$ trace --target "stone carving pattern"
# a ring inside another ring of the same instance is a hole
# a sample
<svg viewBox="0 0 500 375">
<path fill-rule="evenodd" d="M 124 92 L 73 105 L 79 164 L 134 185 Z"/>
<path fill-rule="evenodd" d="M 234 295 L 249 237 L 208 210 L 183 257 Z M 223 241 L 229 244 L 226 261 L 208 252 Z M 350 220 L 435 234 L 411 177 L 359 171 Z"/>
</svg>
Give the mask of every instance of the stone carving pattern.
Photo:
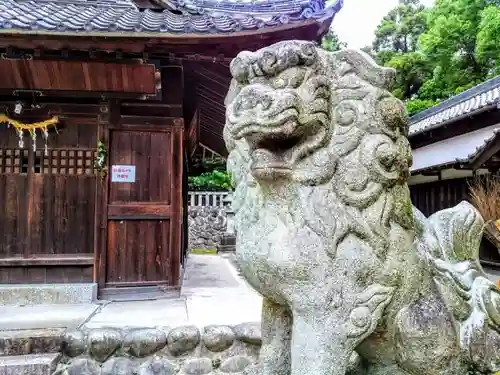
<svg viewBox="0 0 500 375">
<path fill-rule="evenodd" d="M 483 222 L 477 211 L 466 202 L 426 218 L 412 206 L 407 181 L 412 160 L 405 108 L 388 90 L 395 72 L 378 66 L 365 53 L 349 50 L 329 53 L 308 42 L 285 41 L 257 51 L 240 53 L 231 64 L 232 82 L 226 100 L 226 123 L 224 135 L 229 154 L 227 163 L 236 185 L 233 202 L 236 215 L 237 255 L 242 273 L 249 283 L 264 296 L 262 326 L 262 345 L 259 362 L 245 370 L 249 375 L 343 375 L 347 373 L 378 375 L 390 374 L 443 375 L 478 371 L 489 374 L 500 369 L 499 289 L 487 279 L 478 262 L 478 250 Z M 359 354 L 357 370 L 347 370 L 350 362 Z"/>
</svg>

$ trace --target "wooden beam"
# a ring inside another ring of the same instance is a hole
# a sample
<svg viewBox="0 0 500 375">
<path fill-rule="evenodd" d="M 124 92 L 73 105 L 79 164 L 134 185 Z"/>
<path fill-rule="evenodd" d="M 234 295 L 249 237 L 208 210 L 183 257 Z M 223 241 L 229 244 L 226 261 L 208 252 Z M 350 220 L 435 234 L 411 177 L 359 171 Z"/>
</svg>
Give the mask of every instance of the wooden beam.
<svg viewBox="0 0 500 375">
<path fill-rule="evenodd" d="M 17 267 L 40 266 L 93 266 L 93 254 L 40 254 L 28 257 L 14 257 L 0 258 L 0 267 Z"/>
<path fill-rule="evenodd" d="M 497 133 L 495 136 L 494 140 L 490 141 L 488 145 L 470 162 L 470 165 L 473 170 L 480 168 L 484 164 L 491 158 L 500 151 L 500 135 Z"/>
<path fill-rule="evenodd" d="M 156 67 L 151 64 L 145 64 L 139 63 L 129 64 L 73 61 L 55 60 L 22 60 L 0 59 L 0 71 L 9 72 L 0 82 L 0 89 L 9 90 L 32 90 L 66 92 L 76 91 L 83 92 L 118 93 L 156 95 Z"/>
</svg>

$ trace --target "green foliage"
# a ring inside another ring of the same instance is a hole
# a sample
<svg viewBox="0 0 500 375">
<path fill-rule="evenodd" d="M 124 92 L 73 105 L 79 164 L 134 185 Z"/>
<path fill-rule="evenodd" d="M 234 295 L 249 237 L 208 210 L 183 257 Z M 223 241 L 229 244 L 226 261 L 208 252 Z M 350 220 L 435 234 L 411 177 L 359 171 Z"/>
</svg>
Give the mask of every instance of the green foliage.
<svg viewBox="0 0 500 375">
<path fill-rule="evenodd" d="M 199 158 L 193 159 L 193 161 L 188 180 L 189 190 L 204 191 L 224 191 L 231 190 L 232 186 L 230 175 L 226 171 L 226 161 L 222 158 L 205 159 Z"/>
<path fill-rule="evenodd" d="M 478 29 L 476 47 L 476 54 L 479 61 L 484 64 L 488 70 L 488 78 L 495 76 L 500 74 L 500 4 L 486 6 L 488 7 L 481 11 L 481 20 Z"/>
<path fill-rule="evenodd" d="M 333 52 L 340 50 L 346 47 L 346 43 L 340 40 L 337 34 L 331 29 L 330 29 L 326 35 L 324 37 L 321 44 L 322 48 L 328 51 Z"/>
<path fill-rule="evenodd" d="M 226 162 L 224 158 L 220 157 L 215 157 L 217 158 L 209 159 L 195 158 L 192 163 L 191 175 L 196 176 L 206 172 L 210 172 L 215 170 L 220 171 L 226 171 Z"/>
<path fill-rule="evenodd" d="M 225 191 L 232 190 L 233 184 L 230 175 L 224 171 L 214 170 L 209 172 L 205 172 L 197 176 L 192 176 L 188 177 L 189 190 L 196 191 Z"/>
<path fill-rule="evenodd" d="M 378 52 L 383 51 L 391 51 L 395 53 L 403 53 L 412 52 L 416 50 L 419 37 L 425 29 L 426 25 L 426 18 L 424 12 L 424 7 L 420 4 L 418 0 L 403 0 L 385 16 L 379 25 L 375 33 L 376 38 L 373 44 L 373 49 Z"/>
<path fill-rule="evenodd" d="M 379 64 L 396 69 L 397 74 L 392 90 L 394 95 L 406 102 L 409 114 L 413 115 L 436 104 L 441 101 L 466 90 L 500 73 L 500 0 L 437 0 L 432 8 L 426 8 L 420 4 L 418 0 L 400 0 L 398 5 L 383 18 L 375 33 L 375 39 L 371 47 L 365 47 L 364 50 L 372 55 Z"/>
<path fill-rule="evenodd" d="M 432 107 L 440 102 L 432 100 L 412 99 L 414 100 L 410 100 L 406 101 L 406 106 L 408 113 L 409 116 L 412 116 L 422 111 Z"/>
</svg>

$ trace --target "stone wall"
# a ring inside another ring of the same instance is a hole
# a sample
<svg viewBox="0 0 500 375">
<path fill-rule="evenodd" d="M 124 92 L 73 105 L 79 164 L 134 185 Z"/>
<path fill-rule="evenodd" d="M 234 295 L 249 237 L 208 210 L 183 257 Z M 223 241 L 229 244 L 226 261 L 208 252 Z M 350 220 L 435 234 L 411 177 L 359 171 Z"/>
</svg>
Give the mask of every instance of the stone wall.
<svg viewBox="0 0 500 375">
<path fill-rule="evenodd" d="M 246 367 L 257 360 L 261 342 L 260 323 L 244 323 L 236 326 L 208 326 L 200 330 L 195 326 L 183 326 L 172 329 L 163 329 L 139 328 L 124 330 L 108 328 L 68 331 L 61 342 L 63 355 L 54 375 L 183 375 L 228 374 L 240 373 Z"/>
<path fill-rule="evenodd" d="M 225 233 L 227 224 L 226 215 L 226 210 L 222 207 L 210 207 L 194 206 L 189 208 L 188 215 L 189 245 L 189 249 L 215 249 L 220 244 L 221 236 Z"/>
</svg>

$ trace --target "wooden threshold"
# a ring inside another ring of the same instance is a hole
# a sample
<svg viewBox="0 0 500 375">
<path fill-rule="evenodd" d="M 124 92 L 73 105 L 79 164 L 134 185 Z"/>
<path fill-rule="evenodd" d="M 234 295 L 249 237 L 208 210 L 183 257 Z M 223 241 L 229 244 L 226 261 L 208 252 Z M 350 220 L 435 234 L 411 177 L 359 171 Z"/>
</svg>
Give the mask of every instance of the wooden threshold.
<svg viewBox="0 0 500 375">
<path fill-rule="evenodd" d="M 74 254 L 69 255 L 65 254 L 42 254 L 28 257 L 16 257 L 0 258 L 0 267 L 36 266 L 93 266 L 94 262 L 94 258 L 93 254 Z"/>
<path fill-rule="evenodd" d="M 156 286 L 148 286 L 128 287 L 108 288 L 108 287 L 100 289 L 98 299 L 110 301 L 133 301 L 150 300 L 172 298 L 178 298 L 180 295 L 180 286 L 174 286 L 170 287 L 158 285 Z"/>
<path fill-rule="evenodd" d="M 106 284 L 106 288 L 113 288 L 134 287 L 142 287 L 157 286 L 160 288 L 168 288 L 169 281 L 165 281 L 161 280 L 163 281 L 146 281 L 124 282 L 107 282 Z"/>
</svg>

